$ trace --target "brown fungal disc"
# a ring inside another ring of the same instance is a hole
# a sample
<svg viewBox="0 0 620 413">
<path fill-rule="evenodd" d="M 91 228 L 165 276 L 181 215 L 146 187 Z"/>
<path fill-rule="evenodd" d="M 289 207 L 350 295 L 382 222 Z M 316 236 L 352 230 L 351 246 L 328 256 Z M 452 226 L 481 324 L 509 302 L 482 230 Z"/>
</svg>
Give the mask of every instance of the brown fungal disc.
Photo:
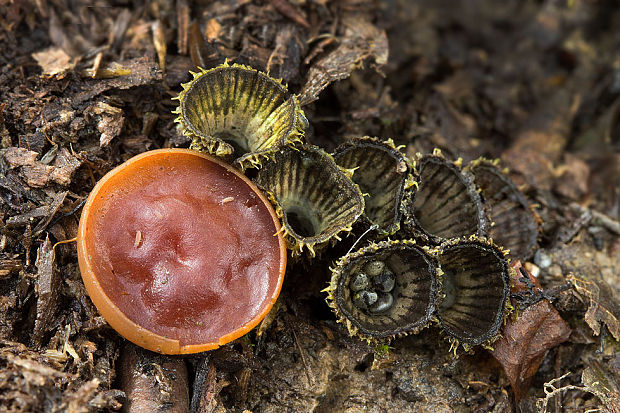
<svg viewBox="0 0 620 413">
<path fill-rule="evenodd" d="M 306 247 L 313 257 L 316 249 L 324 246 L 341 232 L 349 232 L 353 224 L 363 212 L 364 200 L 358 186 L 351 179 L 349 175 L 336 164 L 331 156 L 318 147 L 307 145 L 301 145 L 297 147 L 287 147 L 273 154 L 268 160 L 264 161 L 261 169 L 257 171 L 255 182 L 269 194 L 276 206 L 276 211 L 282 220 L 284 233 L 288 246 L 296 256 Z"/>
<path fill-rule="evenodd" d="M 437 304 L 439 285 L 437 264 L 434 258 L 412 240 L 385 241 L 365 247 L 342 257 L 332 271 L 332 276 L 327 299 L 328 303 L 338 317 L 338 321 L 345 323 L 351 335 L 356 335 L 367 340 L 376 340 L 416 333 L 428 325 Z"/>
<path fill-rule="evenodd" d="M 509 281 L 509 266 L 502 250 L 491 242 L 473 237 L 471 239 L 455 240 L 442 244 L 437 253 L 437 258 L 444 275 L 442 279 L 443 299 L 438 308 L 437 315 L 443 330 L 454 342 L 462 344 L 466 348 L 491 341 L 496 337 L 503 320 L 510 286 Z"/>
<path fill-rule="evenodd" d="M 338 147 L 333 155 L 337 164 L 347 169 L 354 170 L 352 180 L 359 185 L 362 192 L 366 195 L 364 217 L 372 224 L 378 225 L 379 232 L 389 235 L 399 230 L 402 213 L 402 201 L 406 190 L 413 185 L 413 179 L 404 156 L 394 145 L 392 141 L 382 141 L 376 138 L 365 137 L 350 140 Z"/>
<path fill-rule="evenodd" d="M 503 173 L 493 162 L 484 159 L 480 159 L 470 163 L 467 169 L 473 174 L 476 186 L 480 188 L 483 201 L 492 223 L 489 230 L 490 237 L 499 245 L 509 250 L 509 254 L 512 259 L 526 260 L 534 253 L 537 244 L 539 229 L 538 223 L 525 197 L 518 189 L 509 177 Z"/>
<path fill-rule="evenodd" d="M 427 155 L 419 158 L 417 162 L 418 180 L 418 188 L 413 194 L 408 206 L 408 223 L 414 232 L 435 243 L 448 239 L 471 235 L 485 235 L 486 227 L 486 222 L 480 198 L 470 177 L 465 174 L 454 164 L 437 155 Z"/>
<path fill-rule="evenodd" d="M 97 184 L 89 196 L 80 219 L 78 238 L 78 255 L 81 274 L 90 297 L 109 324 L 123 336 L 136 344 L 153 351 L 169 354 L 193 353 L 213 349 L 243 335 L 259 323 L 277 299 L 282 283 L 286 266 L 286 250 L 278 219 L 269 202 L 253 183 L 234 168 L 213 157 L 186 149 L 168 149 L 147 152 L 133 158 L 106 174 Z"/>
</svg>

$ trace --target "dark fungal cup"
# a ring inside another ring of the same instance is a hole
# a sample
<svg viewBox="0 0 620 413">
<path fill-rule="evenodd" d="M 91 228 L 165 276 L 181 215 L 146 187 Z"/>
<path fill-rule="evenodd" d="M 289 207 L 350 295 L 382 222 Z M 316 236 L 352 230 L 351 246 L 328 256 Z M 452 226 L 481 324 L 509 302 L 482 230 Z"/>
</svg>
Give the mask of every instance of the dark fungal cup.
<svg viewBox="0 0 620 413">
<path fill-rule="evenodd" d="M 509 264 L 502 249 L 486 239 L 473 236 L 468 239 L 455 239 L 442 244 L 435 252 L 440 267 L 443 272 L 442 301 L 437 310 L 437 317 L 443 330 L 447 334 L 455 349 L 460 344 L 467 350 L 472 346 L 491 343 L 497 336 L 505 315 L 506 303 L 510 287 L 509 276 Z"/>
<path fill-rule="evenodd" d="M 366 195 L 364 217 L 372 225 L 377 225 L 380 234 L 389 235 L 399 230 L 402 213 L 403 199 L 405 195 L 405 191 L 415 184 L 405 157 L 395 146 L 391 140 L 383 141 L 376 138 L 363 137 L 347 141 L 336 149 L 334 156 L 336 163 L 344 168 L 354 170 L 352 180 L 359 185 L 362 192 Z"/>
<path fill-rule="evenodd" d="M 417 235 L 433 243 L 438 244 L 448 239 L 472 235 L 485 236 L 487 224 L 480 197 L 476 190 L 471 177 L 461 171 L 460 162 L 454 163 L 449 162 L 442 157 L 440 151 L 436 150 L 433 155 L 418 156 L 416 163 L 418 186 L 417 190 L 412 192 L 411 198 L 407 203 L 407 215 L 406 222 L 411 230 Z"/>
<path fill-rule="evenodd" d="M 328 294 L 327 301 L 341 323 L 345 324 L 351 336 L 356 335 L 367 341 L 376 341 L 416 333 L 428 325 L 435 310 L 438 298 L 439 283 L 437 264 L 434 258 L 412 240 L 375 242 L 340 258 L 333 269 L 330 285 L 326 290 Z"/>
<path fill-rule="evenodd" d="M 364 199 L 358 186 L 351 180 L 350 173 L 337 165 L 331 156 L 317 146 L 301 145 L 297 147 L 286 147 L 271 155 L 257 172 L 255 179 L 256 184 L 267 192 L 282 221 L 284 235 L 288 246 L 294 256 L 300 255 L 304 248 L 313 256 L 317 250 L 327 245 L 331 240 L 338 239 L 338 233 L 351 231 L 352 225 L 362 215 L 364 208 Z"/>
<path fill-rule="evenodd" d="M 482 158 L 470 163 L 466 169 L 472 173 L 476 185 L 481 191 L 482 198 L 491 222 L 489 234 L 494 241 L 509 251 L 509 256 L 513 259 L 524 260 L 530 258 L 536 249 L 539 233 L 539 225 L 535 215 L 526 199 L 509 177 L 500 170 L 497 166 L 498 161 L 492 161 Z"/>
<path fill-rule="evenodd" d="M 178 95 L 179 107 L 174 111 L 178 116 L 175 121 L 181 124 L 183 133 L 192 139 L 192 149 L 234 159 L 242 169 L 252 166 L 260 166 L 260 162 L 264 155 L 279 148 L 300 140 L 307 122 L 295 96 L 287 91 L 286 87 L 266 74 L 246 66 L 224 64 L 213 69 L 192 73 L 195 79 L 183 85 L 183 91 Z"/>
</svg>

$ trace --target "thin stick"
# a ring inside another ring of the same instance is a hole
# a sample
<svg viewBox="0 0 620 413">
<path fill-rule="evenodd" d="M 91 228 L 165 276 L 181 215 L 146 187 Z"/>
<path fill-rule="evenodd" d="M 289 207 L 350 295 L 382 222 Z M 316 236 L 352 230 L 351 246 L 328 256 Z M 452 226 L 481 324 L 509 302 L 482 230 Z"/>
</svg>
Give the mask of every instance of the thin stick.
<svg viewBox="0 0 620 413">
<path fill-rule="evenodd" d="M 365 236 L 370 232 L 377 229 L 378 228 L 378 224 L 374 224 L 369 228 L 356 240 L 348 251 L 347 254 L 348 255 Z"/>
</svg>

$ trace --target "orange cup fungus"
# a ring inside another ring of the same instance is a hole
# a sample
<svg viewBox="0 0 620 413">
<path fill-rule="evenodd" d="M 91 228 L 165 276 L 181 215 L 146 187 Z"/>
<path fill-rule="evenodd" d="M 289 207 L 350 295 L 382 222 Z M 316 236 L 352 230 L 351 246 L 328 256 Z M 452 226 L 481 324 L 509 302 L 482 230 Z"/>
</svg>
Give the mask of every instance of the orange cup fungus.
<svg viewBox="0 0 620 413">
<path fill-rule="evenodd" d="M 269 202 L 253 183 L 233 167 L 213 157 L 186 149 L 162 149 L 140 154 L 112 170 L 99 181 L 88 198 L 79 223 L 78 246 L 79 267 L 88 293 L 101 314 L 118 333 L 139 346 L 164 354 L 188 354 L 214 349 L 243 335 L 257 325 L 268 312 L 278 297 L 286 268 L 286 250 L 278 219 Z"/>
</svg>

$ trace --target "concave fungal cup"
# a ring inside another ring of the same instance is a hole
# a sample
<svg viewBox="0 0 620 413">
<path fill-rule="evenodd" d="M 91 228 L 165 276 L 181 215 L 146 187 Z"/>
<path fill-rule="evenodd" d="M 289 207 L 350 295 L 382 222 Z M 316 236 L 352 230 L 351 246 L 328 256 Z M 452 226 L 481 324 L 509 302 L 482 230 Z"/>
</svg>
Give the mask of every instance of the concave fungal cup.
<svg viewBox="0 0 620 413">
<path fill-rule="evenodd" d="M 487 229 L 487 223 L 480 197 L 473 183 L 473 179 L 460 169 L 460 162 L 452 163 L 445 160 L 438 150 L 432 155 L 419 155 L 416 161 L 416 171 L 418 175 L 418 188 L 413 193 L 412 199 L 408 200 L 406 223 L 411 230 L 418 236 L 432 243 L 438 244 L 448 239 L 472 235 L 485 236 Z"/>
<path fill-rule="evenodd" d="M 186 149 L 169 149 L 146 152 L 133 158 L 111 171 L 99 181 L 89 196 L 80 219 L 78 241 L 79 266 L 86 288 L 92 300 L 109 324 L 125 338 L 147 349 L 166 354 L 193 353 L 213 349 L 243 335 L 259 323 L 275 302 L 282 284 L 286 266 L 286 247 L 280 232 L 280 224 L 270 203 L 254 184 L 239 172 L 216 158 Z"/>
<path fill-rule="evenodd" d="M 309 145 L 299 145 L 295 147 L 287 147 L 271 155 L 257 172 L 255 183 L 269 194 L 283 223 L 283 229 L 287 244 L 296 257 L 306 248 L 313 257 L 317 250 L 326 247 L 331 240 L 338 239 L 338 233 L 350 231 L 353 224 L 363 212 L 364 200 L 359 188 L 351 179 L 349 173 L 338 166 L 330 155 L 318 147 Z"/>
<path fill-rule="evenodd" d="M 537 237 L 536 219 L 524 197 L 506 176 L 491 162 L 480 160 L 474 162 L 463 172 L 460 161 L 448 163 L 437 149 L 432 155 L 417 155 L 415 165 L 417 183 L 405 199 L 405 222 L 416 240 L 394 240 L 370 245 L 340 258 L 336 263 L 329 287 L 327 301 L 340 322 L 344 323 L 351 335 L 357 335 L 369 342 L 417 332 L 432 319 L 436 321 L 455 349 L 460 345 L 466 350 L 478 345 L 489 346 L 499 335 L 499 331 L 510 308 L 508 297 L 510 287 L 508 251 L 502 244 L 514 249 L 514 257 L 530 256 Z M 336 160 L 347 168 L 372 169 L 377 156 L 359 143 L 378 143 L 364 138 L 344 145 L 336 151 Z M 369 173 L 356 180 L 366 192 L 374 191 L 370 196 L 370 204 L 392 206 L 394 201 L 383 188 L 398 187 L 403 177 L 393 173 L 383 182 L 380 173 Z M 496 243 L 486 237 L 489 225 L 487 211 L 493 220 L 491 231 L 501 243 Z M 376 162 L 380 169 L 389 169 L 384 162 Z M 384 201 L 373 200 L 373 195 Z M 401 265 L 394 265 L 400 259 Z"/>
<path fill-rule="evenodd" d="M 332 278 L 328 289 L 328 303 L 338 317 L 338 321 L 345 323 L 350 334 L 369 341 L 376 341 L 416 333 L 429 324 L 439 298 L 439 271 L 435 259 L 423 248 L 419 246 L 412 239 L 402 241 L 385 241 L 365 247 L 342 257 L 332 270 Z"/>
<path fill-rule="evenodd" d="M 252 166 L 260 166 L 261 158 L 266 154 L 289 144 L 300 141 L 307 121 L 300 107 L 296 96 L 288 92 L 286 87 L 266 74 L 246 66 L 224 64 L 212 69 L 193 73 L 194 79 L 190 82 L 182 85 L 184 90 L 178 96 L 179 106 L 174 113 L 179 114 L 175 121 L 181 124 L 183 133 L 192 139 L 192 149 L 232 158 L 243 169 Z"/>
<path fill-rule="evenodd" d="M 391 140 L 383 141 L 376 138 L 364 137 L 350 140 L 339 146 L 334 153 L 334 159 L 336 163 L 344 168 L 354 171 L 352 178 L 355 183 L 359 185 L 366 198 L 365 205 L 364 218 L 371 225 L 376 225 L 379 233 L 383 235 L 390 235 L 399 230 L 402 215 L 403 201 L 406 191 L 415 184 L 406 158 L 395 146 Z"/>
<path fill-rule="evenodd" d="M 537 217 L 525 197 L 518 189 L 511 179 L 497 167 L 498 162 L 480 158 L 470 163 L 466 168 L 474 177 L 474 182 L 480 190 L 484 205 L 491 222 L 489 235 L 497 244 L 509 250 L 510 258 L 524 260 L 530 258 L 534 252 L 537 245 L 539 230 L 539 225 Z"/>
<path fill-rule="evenodd" d="M 437 317 L 443 330 L 456 348 L 460 343 L 466 350 L 475 345 L 491 343 L 497 337 L 506 313 L 507 300 L 510 287 L 509 274 L 510 269 L 508 261 L 505 257 L 505 251 L 488 240 L 472 236 L 465 239 L 455 239 L 445 242 L 435 251 L 435 255 L 443 272 L 442 299 L 437 311 Z"/>
</svg>

